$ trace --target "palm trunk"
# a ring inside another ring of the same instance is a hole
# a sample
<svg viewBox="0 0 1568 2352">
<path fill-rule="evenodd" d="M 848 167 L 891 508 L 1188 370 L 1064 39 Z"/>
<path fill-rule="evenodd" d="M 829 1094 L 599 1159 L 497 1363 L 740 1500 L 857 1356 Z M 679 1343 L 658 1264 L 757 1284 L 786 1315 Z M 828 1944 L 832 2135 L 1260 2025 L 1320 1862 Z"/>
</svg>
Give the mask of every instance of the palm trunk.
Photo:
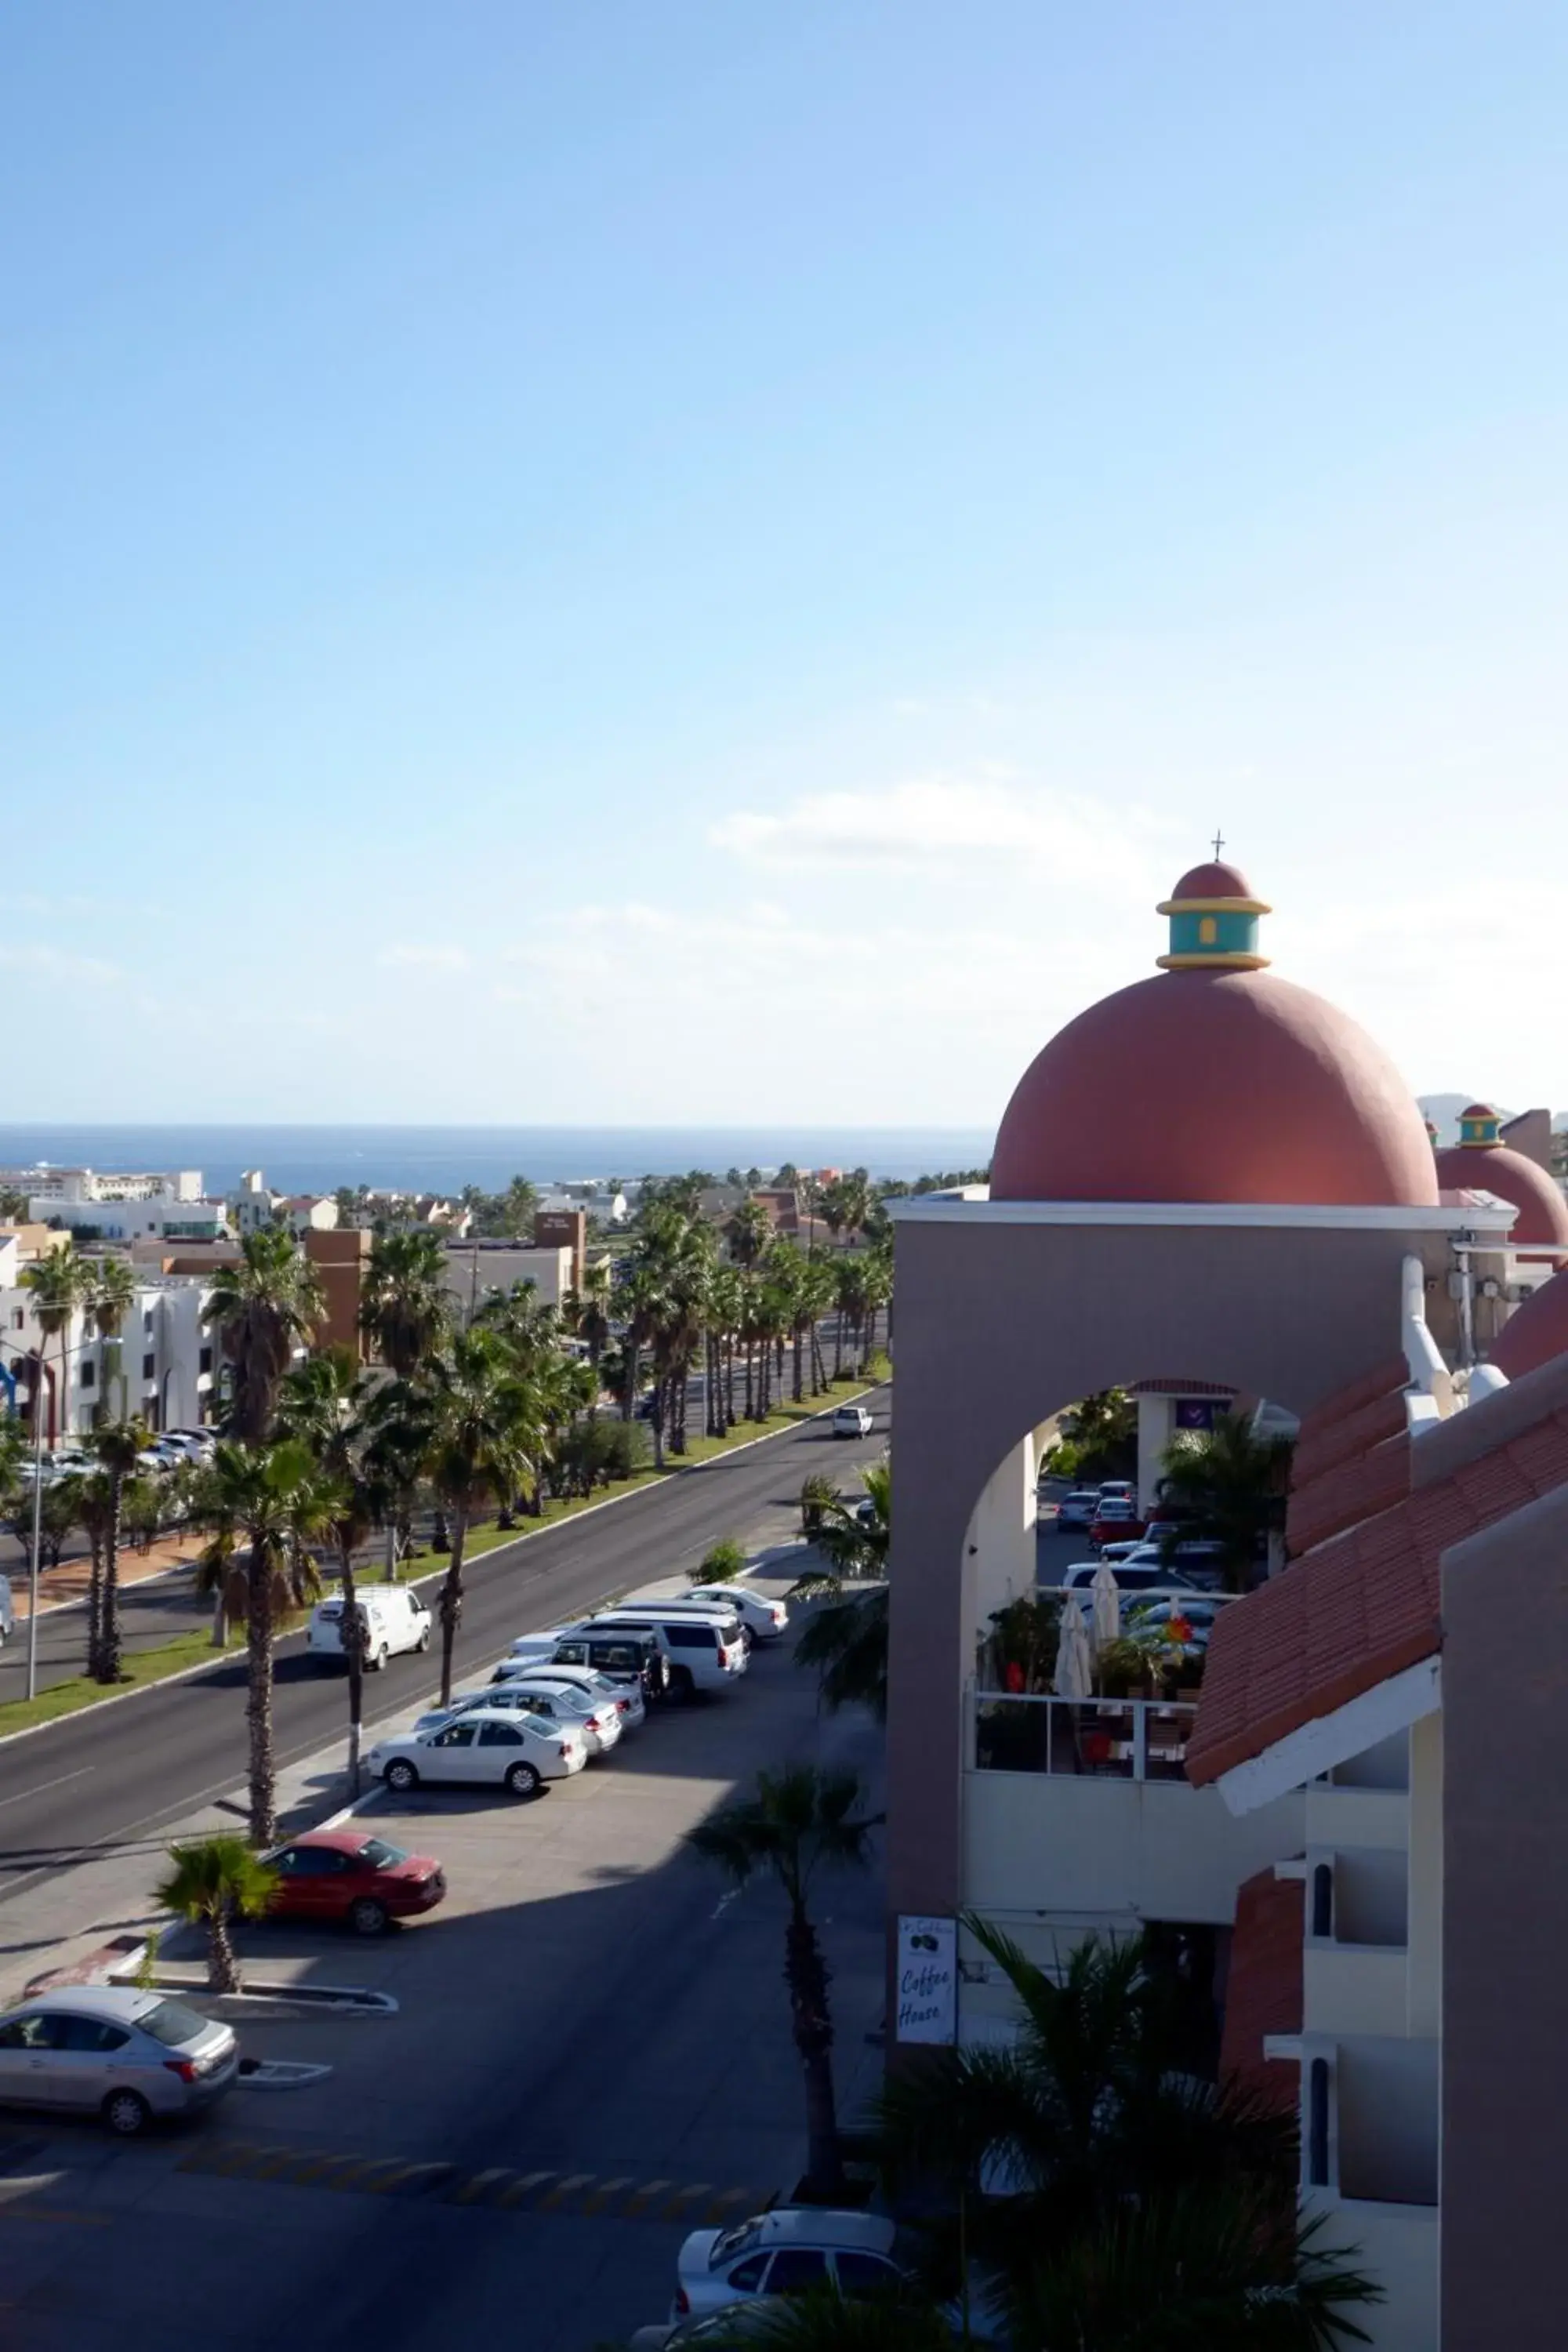
<svg viewBox="0 0 1568 2352">
<path fill-rule="evenodd" d="M 88 1601 L 87 1646 L 86 1660 L 88 1675 L 96 1680 L 101 1680 L 102 1570 L 101 1538 L 96 1530 L 89 1529 L 90 1559 Z"/>
<path fill-rule="evenodd" d="M 259 1562 L 253 1546 L 247 1574 L 247 1638 L 248 1690 L 247 1711 L 249 1742 L 249 1812 L 251 1843 L 260 1848 L 270 1846 L 276 1838 L 276 1769 L 274 1748 L 272 1629 L 272 1564 L 269 1553 L 263 1549 Z"/>
<path fill-rule="evenodd" d="M 440 1591 L 439 1600 L 442 1631 L 440 1703 L 444 1706 L 451 1700 L 453 1654 L 457 1631 L 461 1620 L 463 1557 L 469 1511 L 465 1505 L 454 1510 L 451 1519 L 451 1548 L 449 1564 Z"/>
<path fill-rule="evenodd" d="M 208 1990 L 214 1993 L 229 1993 L 240 1990 L 241 1979 L 233 1941 L 226 1903 L 221 1902 L 207 1916 L 207 1972 Z"/>
<path fill-rule="evenodd" d="M 792 1396 L 794 1403 L 802 1403 L 804 1397 L 803 1372 L 803 1327 L 798 1320 L 794 1326 L 793 1345 Z"/>
<path fill-rule="evenodd" d="M 636 1342 L 628 1337 L 624 1349 L 625 1386 L 621 1408 L 621 1420 L 629 1422 L 634 1416 L 638 1367 L 639 1349 Z"/>
<path fill-rule="evenodd" d="M 829 1974 L 813 1925 L 803 1908 L 795 1906 L 786 1932 L 785 1981 L 789 1991 L 794 2035 L 805 2081 L 807 2126 L 807 2173 L 800 2192 L 806 2200 L 832 2204 L 842 2200 L 844 2184 L 831 2058 L 833 2038 L 828 1999 Z"/>
<path fill-rule="evenodd" d="M 679 1457 L 686 1453 L 686 1419 L 689 1367 L 684 1362 L 679 1362 L 671 1376 L 669 1388 L 670 1408 L 670 1452 Z"/>
<path fill-rule="evenodd" d="M 340 1542 L 341 1579 L 341 1624 L 342 1643 L 347 1663 L 349 1696 L 349 1727 L 347 1766 L 348 1790 L 351 1800 L 357 1800 L 362 1790 L 361 1758 L 363 1688 L 363 1628 L 358 1613 L 351 1541 L 343 1538 Z"/>
<path fill-rule="evenodd" d="M 662 1471 L 665 1465 L 664 1428 L 667 1396 L 665 1380 L 660 1376 L 656 1378 L 653 1393 L 653 1409 L 651 1416 L 651 1427 L 654 1449 L 654 1466 L 657 1471 Z"/>
<path fill-rule="evenodd" d="M 121 1669 L 121 1641 L 118 1602 L 118 1560 L 121 1529 L 122 1477 L 111 1472 L 110 1483 L 110 1507 L 105 1546 L 97 1679 L 106 1685 L 119 1681 Z"/>
<path fill-rule="evenodd" d="M 843 1368 L 843 1342 L 845 1316 L 841 1307 L 835 1315 L 835 1357 L 832 1379 L 835 1384 L 841 1379 Z"/>
<path fill-rule="evenodd" d="M 735 1336 L 732 1332 L 725 1335 L 726 1379 L 726 1422 L 732 1426 L 736 1417 L 735 1352 Z"/>
<path fill-rule="evenodd" d="M 755 1418 L 753 1402 L 753 1367 L 754 1349 L 749 1338 L 745 1342 L 745 1382 L 744 1405 L 745 1416 L 749 1421 Z"/>
</svg>

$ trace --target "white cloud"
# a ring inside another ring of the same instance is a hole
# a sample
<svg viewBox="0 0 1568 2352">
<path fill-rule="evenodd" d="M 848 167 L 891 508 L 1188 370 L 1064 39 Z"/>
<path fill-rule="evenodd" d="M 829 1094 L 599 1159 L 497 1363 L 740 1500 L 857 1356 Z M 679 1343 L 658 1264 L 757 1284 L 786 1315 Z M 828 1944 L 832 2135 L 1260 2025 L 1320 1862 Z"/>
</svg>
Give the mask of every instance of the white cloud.
<svg viewBox="0 0 1568 2352">
<path fill-rule="evenodd" d="M 858 867 L 914 871 L 948 866 L 955 859 L 1027 867 L 1123 891 L 1148 888 L 1141 869 L 1142 856 L 1169 845 L 1171 824 L 1140 807 L 1110 809 L 1091 798 L 1019 782 L 1007 769 L 995 768 L 970 775 L 936 774 L 875 790 L 808 793 L 778 810 L 752 809 L 722 819 L 709 834 L 711 845 L 753 864 L 777 868 Z"/>
<path fill-rule="evenodd" d="M 35 974 L 41 979 L 103 984 L 121 981 L 124 976 L 120 968 L 107 961 L 66 952 L 44 944 L 22 944 L 0 947 L 0 968 Z"/>
<path fill-rule="evenodd" d="M 375 959 L 382 967 L 454 971 L 463 971 L 471 968 L 472 960 L 468 951 L 459 946 L 414 943 L 395 946 L 381 951 Z"/>
</svg>

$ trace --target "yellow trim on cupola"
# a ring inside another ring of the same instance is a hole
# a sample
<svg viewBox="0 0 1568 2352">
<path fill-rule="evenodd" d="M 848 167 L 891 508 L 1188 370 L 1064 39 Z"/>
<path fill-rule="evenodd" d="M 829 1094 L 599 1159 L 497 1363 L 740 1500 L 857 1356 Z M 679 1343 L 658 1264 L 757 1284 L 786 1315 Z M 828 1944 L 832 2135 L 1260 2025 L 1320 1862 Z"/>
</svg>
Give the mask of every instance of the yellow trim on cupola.
<svg viewBox="0 0 1568 2352">
<path fill-rule="evenodd" d="M 1192 953 L 1166 954 L 1155 959 L 1159 968 L 1170 971 L 1196 968 L 1246 970 L 1263 969 L 1269 964 L 1271 959 L 1259 954 L 1238 951 L 1201 950 Z"/>
<path fill-rule="evenodd" d="M 1257 916 L 1266 915 L 1273 911 L 1268 904 L 1253 898 L 1195 898 L 1162 902 L 1155 909 L 1159 914 L 1168 917 L 1177 913 L 1232 913 Z"/>
</svg>

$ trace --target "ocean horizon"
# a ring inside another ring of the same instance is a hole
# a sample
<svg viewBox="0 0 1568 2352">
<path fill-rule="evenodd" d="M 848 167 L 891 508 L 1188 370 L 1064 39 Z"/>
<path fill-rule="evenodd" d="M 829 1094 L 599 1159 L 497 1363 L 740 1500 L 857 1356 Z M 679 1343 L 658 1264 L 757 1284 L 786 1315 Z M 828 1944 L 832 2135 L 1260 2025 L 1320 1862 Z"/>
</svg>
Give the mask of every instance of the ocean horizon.
<svg viewBox="0 0 1568 2352">
<path fill-rule="evenodd" d="M 497 1192 L 517 1173 L 541 1185 L 613 1174 L 625 1180 L 709 1169 L 721 1177 L 730 1167 L 865 1167 L 875 1177 L 903 1180 L 988 1163 L 992 1133 L 977 1129 L 839 1127 L 830 1123 L 773 1126 L 567 1127 L 102 1123 L 36 1121 L 0 1124 L 0 1167 L 85 1166 L 102 1172 L 195 1169 L 213 1194 L 232 1190 L 243 1170 L 258 1168 L 280 1192 L 330 1192 L 342 1184 L 455 1195 L 469 1183 Z"/>
</svg>

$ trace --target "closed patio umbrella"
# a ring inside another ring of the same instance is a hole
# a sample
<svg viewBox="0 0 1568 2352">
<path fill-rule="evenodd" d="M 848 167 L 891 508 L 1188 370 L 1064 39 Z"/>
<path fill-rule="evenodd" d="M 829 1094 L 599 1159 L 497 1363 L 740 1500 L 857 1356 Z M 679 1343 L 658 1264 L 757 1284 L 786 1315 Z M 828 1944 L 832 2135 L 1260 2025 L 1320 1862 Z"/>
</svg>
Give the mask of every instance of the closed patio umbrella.
<svg viewBox="0 0 1568 2352">
<path fill-rule="evenodd" d="M 1079 1700 L 1089 1697 L 1092 1681 L 1092 1660 L 1083 1611 L 1077 1598 L 1069 1596 L 1064 1605 L 1053 1679 L 1057 1696 Z"/>
<path fill-rule="evenodd" d="M 1103 1561 L 1097 1570 L 1091 1582 L 1094 1651 L 1096 1655 L 1121 1637 L 1120 1591 L 1112 1569 Z"/>
</svg>

